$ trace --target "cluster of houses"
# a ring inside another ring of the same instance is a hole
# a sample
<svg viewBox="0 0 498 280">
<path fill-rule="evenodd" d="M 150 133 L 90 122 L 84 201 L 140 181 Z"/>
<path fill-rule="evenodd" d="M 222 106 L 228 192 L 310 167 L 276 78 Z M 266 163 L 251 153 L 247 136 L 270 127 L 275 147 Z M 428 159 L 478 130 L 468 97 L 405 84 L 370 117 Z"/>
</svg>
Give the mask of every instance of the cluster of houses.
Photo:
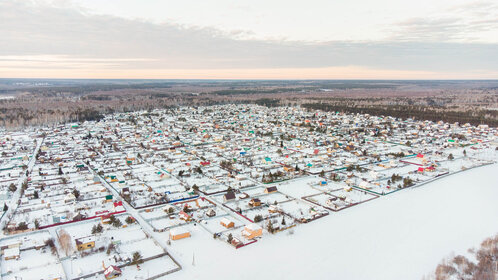
<svg viewBox="0 0 498 280">
<path fill-rule="evenodd" d="M 61 230 L 68 233 L 72 250 L 59 255 L 67 255 L 60 264 L 55 253 L 50 264 L 57 267 L 54 279 L 70 279 L 98 274 L 105 280 L 126 275 L 130 278 L 141 274 L 134 252 L 139 250 L 149 267 L 158 259 L 169 263 L 168 269 L 172 271 L 180 267 L 166 250 L 167 246 L 191 248 L 183 244 L 202 242 L 198 237 L 208 233 L 216 240 L 240 249 L 259 240 L 266 234 L 274 234 L 418 184 L 470 168 L 490 163 L 496 156 L 498 130 L 484 125 L 476 126 L 357 114 L 305 110 L 299 107 L 281 107 L 271 108 L 246 104 L 201 107 L 182 107 L 146 112 L 117 113 L 105 116 L 103 120 L 51 127 L 32 128 L 16 132 L 0 131 L 0 206 L 5 212 L 12 197 L 19 197 L 11 214 L 3 218 L 5 235 L 24 237 L 39 233 L 51 235 L 36 247 L 23 251 L 23 243 L 2 243 L 2 274 L 17 275 L 23 271 L 10 264 L 51 249 L 51 240 L 60 246 Z"/>
<path fill-rule="evenodd" d="M 79 159 L 81 153 L 84 149 L 84 145 L 76 145 L 68 143 L 78 143 L 73 136 L 61 135 L 57 132 L 45 135 L 43 142 L 35 155 L 35 163 L 29 172 L 25 185 L 21 187 L 22 196 L 12 218 L 7 225 L 7 230 L 11 232 L 35 230 L 58 224 L 73 222 L 104 215 L 124 211 L 116 204 L 121 198 L 116 199 L 102 183 L 99 177 L 92 173 L 83 160 Z"/>
<path fill-rule="evenodd" d="M 34 151 L 37 145 L 36 139 L 34 141 L 35 132 L 31 130 L 20 132 L 5 132 L 0 134 L 0 216 L 7 210 L 9 202 L 12 197 L 12 193 L 15 192 L 21 180 L 23 179 Z"/>
</svg>

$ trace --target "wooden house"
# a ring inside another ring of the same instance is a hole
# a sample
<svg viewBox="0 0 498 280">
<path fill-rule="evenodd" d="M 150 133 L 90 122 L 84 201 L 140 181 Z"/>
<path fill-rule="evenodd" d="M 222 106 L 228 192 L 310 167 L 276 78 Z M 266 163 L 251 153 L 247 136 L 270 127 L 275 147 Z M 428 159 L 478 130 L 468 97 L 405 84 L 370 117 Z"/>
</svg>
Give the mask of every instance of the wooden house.
<svg viewBox="0 0 498 280">
<path fill-rule="evenodd" d="M 261 202 L 260 199 L 256 198 L 254 198 L 250 200 L 249 205 L 250 206 L 252 207 L 261 206 Z"/>
<path fill-rule="evenodd" d="M 273 186 L 265 188 L 264 193 L 269 194 L 269 193 L 273 193 L 278 191 L 276 186 Z"/>
<path fill-rule="evenodd" d="M 184 211 L 180 211 L 179 213 L 179 217 L 181 220 L 190 221 L 192 218 L 189 214 Z"/>
<path fill-rule="evenodd" d="M 254 239 L 254 238 L 262 236 L 262 228 L 258 225 L 254 223 L 252 223 L 245 226 L 242 232 L 242 235 L 248 239 Z"/>
<path fill-rule="evenodd" d="M 217 216 L 216 215 L 216 211 L 212 208 L 210 208 L 210 209 L 206 211 L 206 216 L 211 217 Z"/>
</svg>

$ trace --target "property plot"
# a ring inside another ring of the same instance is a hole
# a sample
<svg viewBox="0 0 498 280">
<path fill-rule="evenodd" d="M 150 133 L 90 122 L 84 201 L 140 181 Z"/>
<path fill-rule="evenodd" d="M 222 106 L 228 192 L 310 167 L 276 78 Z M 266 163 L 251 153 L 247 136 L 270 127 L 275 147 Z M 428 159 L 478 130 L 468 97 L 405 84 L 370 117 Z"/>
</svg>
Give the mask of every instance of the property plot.
<svg viewBox="0 0 498 280">
<path fill-rule="evenodd" d="M 302 223 L 306 223 L 317 219 L 325 216 L 329 214 L 326 209 L 318 205 L 310 204 L 296 199 L 289 201 L 285 202 L 278 205 L 282 212 L 293 219 L 297 222 Z"/>
<path fill-rule="evenodd" d="M 61 247 L 60 254 L 70 257 L 68 259 L 64 259 L 63 264 L 71 278 L 82 277 L 98 274 L 103 276 L 109 269 L 118 271 L 120 275 L 126 272 L 133 260 L 139 259 L 143 261 L 145 266 L 150 260 L 167 256 L 162 247 L 158 245 L 156 241 L 148 236 L 134 220 L 129 215 L 120 215 L 113 218 L 109 219 L 109 224 L 92 221 L 86 222 L 82 222 L 77 225 L 68 226 L 57 230 L 57 240 Z M 164 270 L 160 273 L 168 272 L 168 270 Z"/>
<path fill-rule="evenodd" d="M 305 197 L 302 198 L 310 202 L 321 206 L 327 209 L 334 211 L 339 211 L 353 206 L 373 199 L 377 198 L 378 196 L 363 190 L 359 190 L 352 188 L 343 188 L 345 189 L 340 189 L 329 191 L 323 193 Z"/>
<path fill-rule="evenodd" d="M 64 270 L 60 263 L 56 254 L 54 245 L 48 232 L 44 231 L 19 238 L 15 238 L 5 239 L 0 242 L 2 253 L 1 264 L 2 278 L 9 279 L 65 279 Z"/>
</svg>

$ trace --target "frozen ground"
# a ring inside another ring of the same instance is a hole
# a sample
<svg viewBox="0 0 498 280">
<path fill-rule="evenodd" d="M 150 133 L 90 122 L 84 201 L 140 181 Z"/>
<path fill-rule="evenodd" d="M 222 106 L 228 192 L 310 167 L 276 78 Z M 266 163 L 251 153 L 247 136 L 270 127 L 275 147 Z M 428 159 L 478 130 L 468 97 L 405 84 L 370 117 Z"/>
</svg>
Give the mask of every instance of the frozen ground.
<svg viewBox="0 0 498 280">
<path fill-rule="evenodd" d="M 274 236 L 266 235 L 258 242 L 237 250 L 219 243 L 206 234 L 201 237 L 182 240 L 168 248 L 183 266 L 182 270 L 167 276 L 167 279 L 364 279 L 420 279 L 431 272 L 441 260 L 452 252 L 463 253 L 469 248 L 479 245 L 482 240 L 498 232 L 498 174 L 498 163 L 459 173 L 416 188 L 408 189 L 330 215 L 324 218 L 295 228 L 295 233 L 291 235 L 287 232 L 278 233 Z M 195 266 L 193 266 L 193 254 L 195 254 Z"/>
</svg>

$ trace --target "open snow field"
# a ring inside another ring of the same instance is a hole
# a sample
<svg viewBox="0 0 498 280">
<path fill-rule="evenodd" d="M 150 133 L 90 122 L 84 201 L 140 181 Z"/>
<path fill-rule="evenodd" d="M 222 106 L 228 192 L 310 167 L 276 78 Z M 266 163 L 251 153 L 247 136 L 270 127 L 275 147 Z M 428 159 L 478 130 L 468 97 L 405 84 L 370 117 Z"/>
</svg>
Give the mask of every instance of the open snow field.
<svg viewBox="0 0 498 280">
<path fill-rule="evenodd" d="M 459 173 L 421 186 L 404 190 L 330 215 L 324 218 L 295 228 L 293 235 L 287 231 L 271 235 L 265 234 L 262 239 L 255 243 L 237 250 L 230 246 L 222 246 L 206 233 L 199 238 L 188 238 L 174 242 L 168 249 L 179 260 L 183 267 L 181 271 L 168 275 L 166 279 L 369 279 L 420 279 L 431 272 L 442 259 L 451 253 L 462 254 L 469 248 L 478 246 L 482 240 L 498 232 L 498 163 Z"/>
</svg>

